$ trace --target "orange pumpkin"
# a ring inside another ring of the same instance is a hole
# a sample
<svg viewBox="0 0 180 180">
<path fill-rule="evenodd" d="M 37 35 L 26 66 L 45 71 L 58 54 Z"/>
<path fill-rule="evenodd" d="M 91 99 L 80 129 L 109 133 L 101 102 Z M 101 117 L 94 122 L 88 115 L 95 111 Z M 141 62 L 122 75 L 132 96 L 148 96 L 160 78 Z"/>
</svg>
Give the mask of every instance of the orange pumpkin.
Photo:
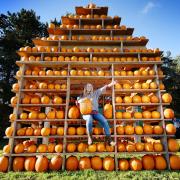
<svg viewBox="0 0 180 180">
<path fill-rule="evenodd" d="M 84 135 L 86 131 L 87 130 L 83 127 L 78 127 L 76 130 L 77 135 Z"/>
<path fill-rule="evenodd" d="M 79 161 L 79 168 L 80 170 L 91 169 L 91 162 L 89 158 L 87 157 L 81 157 Z"/>
<path fill-rule="evenodd" d="M 153 144 L 149 142 L 146 142 L 144 145 L 144 147 L 145 151 L 150 152 L 151 152 L 155 149 L 153 149 Z"/>
<path fill-rule="evenodd" d="M 13 160 L 13 171 L 22 171 L 24 168 L 24 157 L 15 157 Z"/>
<path fill-rule="evenodd" d="M 122 126 L 118 126 L 116 129 L 117 134 L 119 135 L 123 135 L 124 133 L 124 127 Z"/>
<path fill-rule="evenodd" d="M 172 101 L 172 96 L 168 93 L 166 93 L 162 95 L 162 101 L 165 103 L 171 103 Z"/>
<path fill-rule="evenodd" d="M 57 171 L 61 169 L 62 168 L 62 164 L 63 160 L 61 156 L 56 155 L 52 157 L 49 163 L 49 169 L 55 171 Z"/>
<path fill-rule="evenodd" d="M 176 139 L 171 138 L 169 139 L 168 140 L 168 150 L 171 152 L 177 152 L 179 149 L 179 145 Z"/>
<path fill-rule="evenodd" d="M 163 127 L 158 125 L 157 125 L 153 127 L 153 133 L 156 134 L 163 134 Z"/>
<path fill-rule="evenodd" d="M 96 148 L 96 144 L 91 144 L 93 145 L 89 145 L 88 148 L 88 152 L 96 152 L 97 146 Z"/>
<path fill-rule="evenodd" d="M 13 127 L 8 127 L 5 132 L 5 135 L 8 137 L 12 136 L 13 131 Z"/>
<path fill-rule="evenodd" d="M 114 160 L 112 157 L 108 156 L 104 158 L 103 161 L 103 169 L 107 171 L 113 171 L 115 167 Z"/>
<path fill-rule="evenodd" d="M 141 160 L 140 160 L 136 158 L 132 158 L 132 160 L 131 158 L 129 162 L 131 170 L 136 171 L 142 170 L 142 164 Z"/>
<path fill-rule="evenodd" d="M 159 142 L 154 142 L 153 144 L 153 148 L 155 152 L 162 152 L 163 150 L 163 145 Z"/>
<path fill-rule="evenodd" d="M 126 151 L 126 147 L 125 144 L 121 143 L 118 143 L 117 148 L 118 152 L 125 152 Z"/>
<path fill-rule="evenodd" d="M 172 170 L 180 170 L 180 157 L 177 155 L 171 155 L 169 161 L 170 159 L 170 166 Z"/>
<path fill-rule="evenodd" d="M 119 166 L 119 170 L 125 171 L 129 169 L 129 164 L 128 160 L 124 159 L 119 159 L 118 166 Z"/>
<path fill-rule="evenodd" d="M 113 108 L 111 104 L 105 104 L 103 110 L 103 116 L 104 114 L 105 118 L 110 119 L 112 119 L 113 112 L 112 114 L 113 110 Z"/>
<path fill-rule="evenodd" d="M 1 156 L 0 159 L 0 172 L 6 172 L 8 169 L 9 161 L 8 157 L 4 156 Z"/>
<path fill-rule="evenodd" d="M 67 158 L 66 161 L 66 170 L 70 171 L 74 171 L 78 169 L 78 167 L 79 163 L 77 157 L 73 156 L 71 156 Z"/>
<path fill-rule="evenodd" d="M 8 144 L 4 146 L 3 149 L 3 153 L 6 154 L 10 153 L 10 144 Z"/>
<path fill-rule="evenodd" d="M 73 106 L 69 109 L 68 113 L 68 117 L 71 119 L 78 119 L 80 115 L 80 112 L 78 108 L 76 107 L 78 106 Z"/>
<path fill-rule="evenodd" d="M 102 159 L 100 157 L 96 156 L 95 156 L 91 158 L 91 165 L 92 169 L 97 170 L 102 170 L 103 164 Z"/>
<path fill-rule="evenodd" d="M 127 144 L 126 147 L 127 152 L 134 152 L 135 150 L 135 145 L 133 144 Z"/>
<path fill-rule="evenodd" d="M 36 145 L 33 144 L 27 147 L 27 153 L 35 153 L 37 149 Z"/>
<path fill-rule="evenodd" d="M 166 131 L 168 135 L 174 135 L 176 132 L 176 127 L 172 124 L 170 123 L 166 125 Z"/>
<path fill-rule="evenodd" d="M 67 134 L 70 135 L 75 135 L 76 133 L 76 128 L 74 127 L 69 127 L 67 130 Z"/>
<path fill-rule="evenodd" d="M 91 113 L 92 111 L 92 103 L 90 99 L 86 98 L 84 99 L 80 102 L 80 110 L 81 114 L 86 115 Z"/>
<path fill-rule="evenodd" d="M 136 144 L 135 142 L 136 151 L 140 152 L 144 150 L 144 143 L 138 142 Z"/>
<path fill-rule="evenodd" d="M 69 153 L 75 152 L 76 148 L 76 145 L 74 143 L 70 143 L 68 144 L 67 145 L 67 152 L 71 152 Z"/>
<path fill-rule="evenodd" d="M 49 143 L 47 148 L 49 153 L 53 153 L 55 150 L 55 144 L 54 143 L 50 143 L 50 145 Z"/>
<path fill-rule="evenodd" d="M 159 155 L 154 157 L 155 163 L 155 168 L 158 170 L 165 170 L 167 168 L 167 164 L 165 158 L 163 156 Z"/>
<path fill-rule="evenodd" d="M 47 157 L 43 156 L 39 156 L 36 161 L 35 166 L 35 170 L 38 172 L 46 172 L 48 169 L 48 161 Z"/>
<path fill-rule="evenodd" d="M 48 149 L 46 144 L 40 144 L 37 149 L 37 150 L 39 153 L 43 153 L 47 152 Z"/>
<path fill-rule="evenodd" d="M 143 134 L 143 128 L 140 126 L 136 126 L 135 129 L 135 133 L 139 135 Z"/>
<path fill-rule="evenodd" d="M 62 136 L 64 135 L 64 128 L 62 127 L 58 127 L 57 130 L 57 135 Z"/>
<path fill-rule="evenodd" d="M 17 144 L 14 148 L 14 152 L 17 154 L 25 152 L 24 151 L 24 146 L 21 142 L 20 144 Z"/>
<path fill-rule="evenodd" d="M 87 147 L 87 144 L 83 143 L 79 143 L 81 144 L 78 144 L 77 149 L 77 151 L 82 153 L 86 151 Z"/>
<path fill-rule="evenodd" d="M 128 126 L 125 126 L 124 131 L 125 129 L 125 134 L 130 135 L 134 134 L 134 127 L 130 125 L 126 125 Z"/>
<path fill-rule="evenodd" d="M 153 170 L 155 168 L 155 164 L 153 156 L 149 155 L 145 155 L 142 157 L 142 161 L 143 169 L 148 170 Z"/>
<path fill-rule="evenodd" d="M 145 124 L 143 127 L 144 134 L 153 134 L 153 129 L 151 125 Z"/>
<path fill-rule="evenodd" d="M 97 143 L 96 145 L 98 153 L 99 152 L 104 152 L 105 150 L 105 144 L 103 143 Z"/>
<path fill-rule="evenodd" d="M 44 136 L 49 136 L 50 134 L 50 128 L 46 127 L 43 127 L 41 130 L 41 135 Z"/>
<path fill-rule="evenodd" d="M 26 157 L 24 163 L 24 167 L 26 171 L 34 171 L 35 169 L 36 157 Z"/>
<path fill-rule="evenodd" d="M 167 119 L 173 119 L 174 117 L 174 111 L 172 109 L 168 108 L 164 110 L 164 117 Z"/>
</svg>

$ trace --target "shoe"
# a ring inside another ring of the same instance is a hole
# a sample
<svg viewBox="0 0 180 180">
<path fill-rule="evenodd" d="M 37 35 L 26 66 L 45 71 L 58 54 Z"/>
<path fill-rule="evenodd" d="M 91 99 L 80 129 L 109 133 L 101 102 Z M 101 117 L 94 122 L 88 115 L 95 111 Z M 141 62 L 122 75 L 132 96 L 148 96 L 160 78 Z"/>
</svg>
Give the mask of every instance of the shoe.
<svg viewBox="0 0 180 180">
<path fill-rule="evenodd" d="M 113 141 L 111 137 L 112 136 L 106 136 L 105 138 L 105 142 L 110 146 L 115 146 L 116 144 L 117 143 Z"/>
<path fill-rule="evenodd" d="M 92 135 L 89 135 L 88 138 L 88 145 L 91 145 L 93 143 L 92 139 Z"/>
</svg>

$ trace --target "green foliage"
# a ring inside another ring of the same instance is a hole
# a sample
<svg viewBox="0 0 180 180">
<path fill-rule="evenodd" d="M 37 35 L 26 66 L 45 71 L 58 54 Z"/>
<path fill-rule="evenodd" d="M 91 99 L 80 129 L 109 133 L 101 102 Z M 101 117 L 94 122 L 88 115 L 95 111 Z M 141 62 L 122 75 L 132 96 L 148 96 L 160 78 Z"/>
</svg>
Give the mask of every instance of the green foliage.
<svg viewBox="0 0 180 180">
<path fill-rule="evenodd" d="M 11 87 L 15 80 L 14 76 L 18 68 L 15 63 L 19 58 L 16 52 L 20 47 L 28 45 L 32 46 L 32 38 L 39 37 L 47 35 L 47 25 L 40 22 L 40 16 L 36 16 L 36 14 L 33 10 L 29 10 L 21 9 L 18 13 L 13 13 L 7 12 L 7 14 L 0 14 L 0 92 L 1 90 L 0 97 L 0 115 L 1 119 L 0 124 L 0 133 L 5 132 L 2 128 L 8 126 L 8 114 L 12 113 L 12 109 L 8 106 L 10 99 L 14 95 L 11 91 Z"/>
</svg>

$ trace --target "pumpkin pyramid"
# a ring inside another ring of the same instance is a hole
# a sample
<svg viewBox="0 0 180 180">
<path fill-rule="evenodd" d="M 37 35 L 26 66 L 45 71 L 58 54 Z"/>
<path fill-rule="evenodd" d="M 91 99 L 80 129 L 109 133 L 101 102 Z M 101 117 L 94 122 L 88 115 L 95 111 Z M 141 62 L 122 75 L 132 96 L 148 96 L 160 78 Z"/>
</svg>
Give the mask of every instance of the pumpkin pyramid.
<svg viewBox="0 0 180 180">
<path fill-rule="evenodd" d="M 4 156 L 0 158 L 0 171 L 5 171 L 9 170 L 18 171 L 34 171 L 41 172 L 49 170 L 81 170 L 91 168 L 95 170 L 143 170 L 155 169 L 159 170 L 170 169 L 180 169 L 180 159 L 175 153 L 180 149 L 174 135 L 175 135 L 176 129 L 171 122 L 174 117 L 174 111 L 166 107 L 171 103 L 172 99 L 170 94 L 166 93 L 165 88 L 162 82 L 164 76 L 161 70 L 161 56 L 162 52 L 158 49 L 148 49 L 146 46 L 148 40 L 145 36 L 137 37 L 132 36 L 134 29 L 120 24 L 121 18 L 117 16 L 112 17 L 108 16 L 108 7 L 98 7 L 94 4 L 90 4 L 86 7 L 75 7 L 76 14 L 62 16 L 62 24 L 59 26 L 50 23 L 48 29 L 49 37 L 45 37 L 33 39 L 35 47 L 23 47 L 17 52 L 20 56 L 20 60 L 16 62 L 20 70 L 16 73 L 17 83 L 13 84 L 12 91 L 16 94 L 11 100 L 13 111 L 9 118 L 12 125 L 5 130 L 6 138 L 10 140 L 3 150 Z M 86 123 L 81 117 L 79 110 L 75 104 L 76 98 L 83 92 L 83 88 L 86 83 L 92 83 L 95 88 L 99 88 L 113 80 L 119 81 L 115 86 L 105 92 L 99 100 L 99 110 L 106 117 L 111 128 L 111 134 L 116 144 L 115 148 L 104 144 L 104 131 L 95 120 L 93 123 L 93 137 L 94 141 L 92 145 L 87 146 Z"/>
</svg>

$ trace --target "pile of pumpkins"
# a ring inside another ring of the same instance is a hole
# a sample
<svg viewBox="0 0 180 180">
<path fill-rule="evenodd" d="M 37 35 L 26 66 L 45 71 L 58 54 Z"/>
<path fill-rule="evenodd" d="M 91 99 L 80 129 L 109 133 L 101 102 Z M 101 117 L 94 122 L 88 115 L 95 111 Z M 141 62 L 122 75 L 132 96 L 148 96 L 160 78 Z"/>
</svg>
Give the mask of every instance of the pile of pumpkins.
<svg viewBox="0 0 180 180">
<path fill-rule="evenodd" d="M 110 76 L 111 75 L 110 71 L 99 70 L 97 71 L 86 69 L 87 70 L 77 69 L 74 69 L 70 70 L 70 75 L 73 76 Z"/>
<path fill-rule="evenodd" d="M 28 171 L 45 172 L 49 170 L 56 171 L 61 170 L 62 168 L 63 159 L 60 155 L 56 155 L 49 159 L 45 156 L 41 156 L 35 157 L 36 156 L 28 157 L 16 157 L 13 159 L 12 168 L 13 171 Z M 109 156 L 102 158 L 98 156 L 90 157 L 80 157 L 79 159 L 75 156 L 70 156 L 66 159 L 65 164 L 65 169 L 68 171 L 72 171 L 89 169 L 98 170 L 112 171 L 115 170 L 115 162 L 113 157 Z M 126 159 L 118 159 L 118 170 L 123 171 L 131 170 L 136 171 L 143 170 L 163 170 L 167 169 L 167 163 L 165 159 L 162 155 L 145 155 L 140 159 L 136 158 Z M 180 157 L 176 155 L 171 155 L 170 158 L 170 166 L 172 170 L 179 170 L 180 168 Z M 8 161 L 9 161 L 8 157 L 3 156 L 1 157 L 0 158 L 0 171 L 2 172 L 6 172 L 8 168 Z"/>
</svg>

